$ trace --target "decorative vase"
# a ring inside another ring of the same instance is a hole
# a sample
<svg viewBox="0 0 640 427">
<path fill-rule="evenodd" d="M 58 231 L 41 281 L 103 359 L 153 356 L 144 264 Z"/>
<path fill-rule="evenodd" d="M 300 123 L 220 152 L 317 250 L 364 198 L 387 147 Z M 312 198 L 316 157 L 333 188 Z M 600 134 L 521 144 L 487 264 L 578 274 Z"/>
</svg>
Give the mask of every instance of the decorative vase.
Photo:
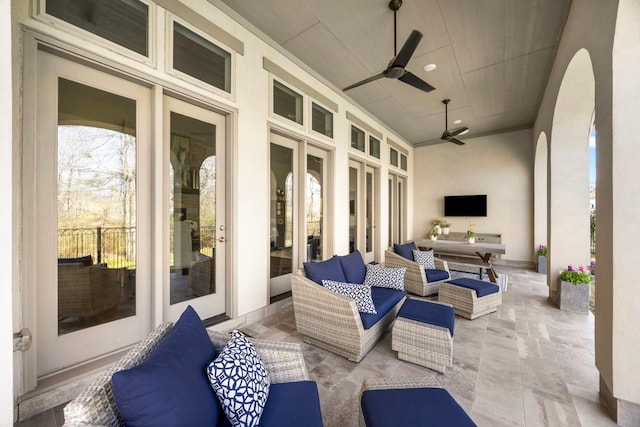
<svg viewBox="0 0 640 427">
<path fill-rule="evenodd" d="M 442 234 L 447 235 L 449 234 L 450 230 L 450 228 L 448 227 L 442 227 Z"/>
<path fill-rule="evenodd" d="M 558 284 L 557 295 L 558 307 L 563 310 L 584 314 L 588 314 L 589 310 L 590 294 L 590 284 L 575 284 L 558 279 L 559 285 Z"/>
<path fill-rule="evenodd" d="M 438 235 L 441 234 L 442 234 L 442 229 L 440 225 L 435 225 L 433 228 L 433 229 Z"/>
<path fill-rule="evenodd" d="M 467 242 L 470 244 L 474 244 L 475 242 L 475 237 L 467 237 Z"/>
<path fill-rule="evenodd" d="M 542 255 L 538 255 L 537 270 L 538 273 L 545 274 L 547 273 L 547 260 L 546 256 Z"/>
<path fill-rule="evenodd" d="M 431 235 L 430 234 L 430 238 L 432 241 L 436 241 L 437 240 L 437 236 Z"/>
</svg>

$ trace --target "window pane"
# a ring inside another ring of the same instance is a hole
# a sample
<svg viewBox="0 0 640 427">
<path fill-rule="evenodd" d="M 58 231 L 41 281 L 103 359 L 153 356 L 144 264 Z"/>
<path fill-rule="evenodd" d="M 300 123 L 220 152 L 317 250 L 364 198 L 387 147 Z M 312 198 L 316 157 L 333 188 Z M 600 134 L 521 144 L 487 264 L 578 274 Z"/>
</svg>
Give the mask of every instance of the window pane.
<svg viewBox="0 0 640 427">
<path fill-rule="evenodd" d="M 403 154 L 400 155 L 400 159 L 401 161 L 400 166 L 402 170 L 407 171 L 407 156 Z"/>
<path fill-rule="evenodd" d="M 227 92 L 231 92 L 231 54 L 179 24 L 174 21 L 174 27 L 173 64 L 173 68 L 204 82 Z"/>
<path fill-rule="evenodd" d="M 57 216 L 58 244 L 58 331 L 60 335 L 135 315 L 136 219 L 136 101 L 60 78 L 58 83 Z"/>
<path fill-rule="evenodd" d="M 314 103 L 312 103 L 312 130 L 332 138 L 333 136 L 333 114 L 329 111 L 325 109 Z"/>
<path fill-rule="evenodd" d="M 119 45 L 145 56 L 149 56 L 148 47 L 148 5 L 136 0 L 46 0 L 46 13 L 76 26 Z"/>
<path fill-rule="evenodd" d="M 271 211 L 271 261 L 270 274 L 271 278 L 287 274 L 292 272 L 293 240 L 293 164 L 294 158 L 292 149 L 275 144 L 271 144 L 271 166 L 272 178 L 271 185 L 272 204 Z"/>
<path fill-rule="evenodd" d="M 390 148 L 390 164 L 397 167 L 398 165 L 398 151 L 392 148 Z"/>
<path fill-rule="evenodd" d="M 322 260 L 322 230 L 323 208 L 322 190 L 323 176 L 323 159 L 312 155 L 307 155 L 307 164 L 306 185 L 305 189 L 306 193 L 306 223 L 307 245 L 306 262 L 318 262 Z"/>
<path fill-rule="evenodd" d="M 285 86 L 277 81 L 274 80 L 273 93 L 273 107 L 274 113 L 293 121 L 299 124 L 303 124 L 303 96 Z"/>
<path fill-rule="evenodd" d="M 363 152 L 365 152 L 365 132 L 356 127 L 352 125 L 351 128 L 351 147 Z"/>
<path fill-rule="evenodd" d="M 375 195 L 374 184 L 374 178 L 373 173 L 367 171 L 366 176 L 366 225 L 365 248 L 366 252 L 372 252 L 374 244 L 373 240 L 374 238 L 374 199 Z"/>
<path fill-rule="evenodd" d="M 170 211 L 169 227 L 170 243 L 170 305 L 216 292 L 215 269 L 216 152 L 215 125 L 173 112 L 170 115 Z"/>
<path fill-rule="evenodd" d="M 369 154 L 374 157 L 380 159 L 380 141 L 371 135 L 369 138 Z"/>
<path fill-rule="evenodd" d="M 358 174 L 358 169 L 350 167 L 349 170 L 349 253 L 354 252 L 356 248 L 357 230 L 357 212 L 358 208 L 357 203 Z"/>
</svg>

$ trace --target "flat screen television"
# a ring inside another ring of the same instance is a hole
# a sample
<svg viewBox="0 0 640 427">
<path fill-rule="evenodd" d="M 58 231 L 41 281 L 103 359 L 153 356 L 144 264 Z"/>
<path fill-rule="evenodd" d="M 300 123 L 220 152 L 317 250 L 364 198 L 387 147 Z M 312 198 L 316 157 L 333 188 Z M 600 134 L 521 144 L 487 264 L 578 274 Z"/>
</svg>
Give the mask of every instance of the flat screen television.
<svg viewBox="0 0 640 427">
<path fill-rule="evenodd" d="M 444 196 L 444 217 L 453 216 L 487 217 L 487 195 L 453 195 L 451 196 Z"/>
</svg>

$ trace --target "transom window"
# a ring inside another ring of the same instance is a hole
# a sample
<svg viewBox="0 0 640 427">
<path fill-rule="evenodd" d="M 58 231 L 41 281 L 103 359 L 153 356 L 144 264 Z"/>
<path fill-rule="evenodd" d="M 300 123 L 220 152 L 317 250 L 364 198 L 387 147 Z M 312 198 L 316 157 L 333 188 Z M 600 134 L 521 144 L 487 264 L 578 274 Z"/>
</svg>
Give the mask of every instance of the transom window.
<svg viewBox="0 0 640 427">
<path fill-rule="evenodd" d="M 380 140 L 370 135 L 369 140 L 369 155 L 378 159 L 380 159 Z"/>
<path fill-rule="evenodd" d="M 316 102 L 312 102 L 312 130 L 333 139 L 333 115 L 331 112 L 315 103 Z"/>
<path fill-rule="evenodd" d="M 351 127 L 351 147 L 356 149 L 362 152 L 365 152 L 365 132 L 353 125 Z"/>
<path fill-rule="evenodd" d="M 390 163 L 393 167 L 394 166 L 398 167 L 398 151 L 395 149 L 394 148 L 390 148 Z"/>
<path fill-rule="evenodd" d="M 404 154 L 400 154 L 400 168 L 405 171 L 407 171 L 407 166 L 408 160 L 406 155 Z"/>
<path fill-rule="evenodd" d="M 290 120 L 301 125 L 303 124 L 303 95 L 293 90 L 276 80 L 273 80 L 273 112 L 278 115 Z"/>
</svg>

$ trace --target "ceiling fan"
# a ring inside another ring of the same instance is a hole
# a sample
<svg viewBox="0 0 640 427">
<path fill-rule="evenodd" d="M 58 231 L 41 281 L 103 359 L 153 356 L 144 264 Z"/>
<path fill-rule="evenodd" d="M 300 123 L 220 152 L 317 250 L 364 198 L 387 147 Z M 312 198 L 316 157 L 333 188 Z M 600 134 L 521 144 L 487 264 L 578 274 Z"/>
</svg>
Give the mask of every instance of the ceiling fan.
<svg viewBox="0 0 640 427">
<path fill-rule="evenodd" d="M 465 143 L 460 140 L 456 138 L 456 136 L 465 134 L 469 132 L 469 128 L 464 126 L 449 130 L 448 127 L 448 105 L 451 100 L 449 99 L 445 99 L 441 102 L 445 105 L 445 130 L 440 138 L 445 141 L 452 142 L 458 145 L 465 145 Z"/>
<path fill-rule="evenodd" d="M 394 13 L 394 56 L 390 61 L 386 69 L 375 75 L 344 88 L 343 92 L 384 77 L 389 78 L 397 79 L 425 92 L 429 92 L 435 89 L 435 88 L 412 73 L 404 69 L 406 66 L 418 45 L 422 37 L 422 33 L 416 30 L 413 30 L 398 53 L 397 48 L 396 12 L 402 6 L 402 0 L 390 0 L 389 7 Z"/>
</svg>

